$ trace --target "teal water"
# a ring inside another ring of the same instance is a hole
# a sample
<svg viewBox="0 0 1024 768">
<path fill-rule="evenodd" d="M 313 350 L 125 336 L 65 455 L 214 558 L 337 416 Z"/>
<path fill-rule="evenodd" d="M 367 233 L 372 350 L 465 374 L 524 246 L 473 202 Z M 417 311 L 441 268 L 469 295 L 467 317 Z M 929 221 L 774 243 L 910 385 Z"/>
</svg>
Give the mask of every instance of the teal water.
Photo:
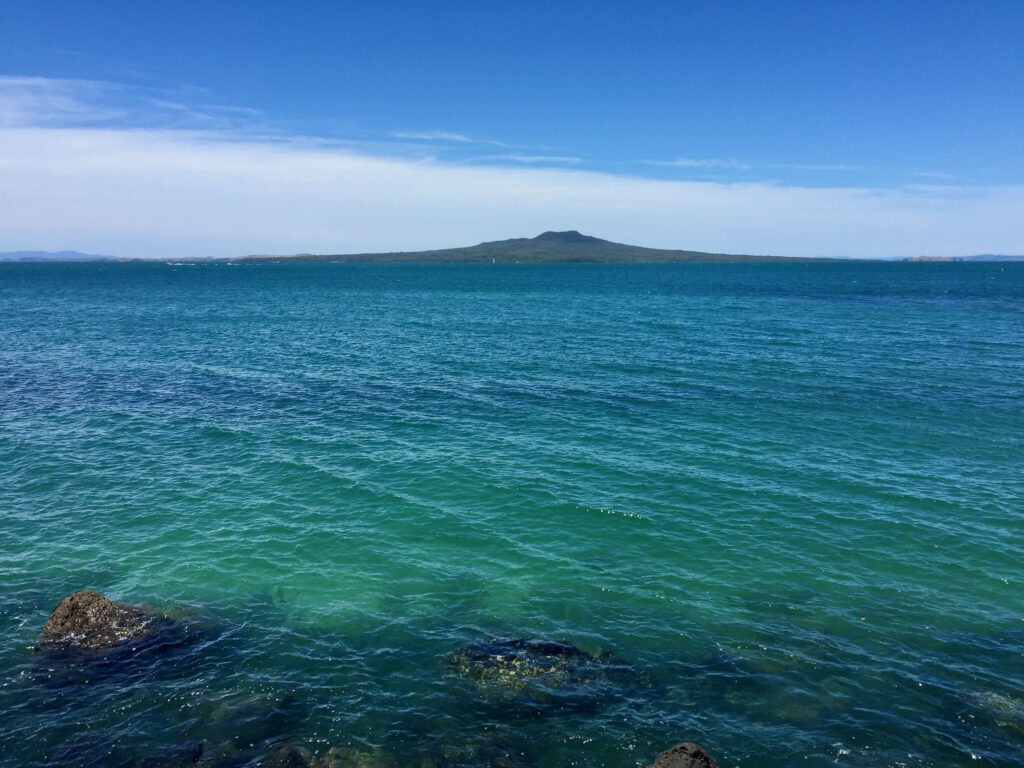
<svg viewBox="0 0 1024 768">
<path fill-rule="evenodd" d="M 392 756 L 403 766 L 637 766 L 678 740 L 697 740 L 727 766 L 1022 766 L 1024 751 L 1024 264 L 611 265 L 91 265 L 0 265 L 0 765 L 171 766 L 176 749 L 199 742 L 233 744 L 235 765 L 255 765 L 266 747 L 285 740 L 320 751 L 334 744 Z M 445 657 L 462 644 L 490 637 L 545 637 L 616 655 L 643 683 L 545 701 L 478 688 L 453 672 Z M 47 614 L 64 594 L 85 588 L 203 618 L 197 642 L 114 661 L 54 662 L 31 650 Z"/>
</svg>

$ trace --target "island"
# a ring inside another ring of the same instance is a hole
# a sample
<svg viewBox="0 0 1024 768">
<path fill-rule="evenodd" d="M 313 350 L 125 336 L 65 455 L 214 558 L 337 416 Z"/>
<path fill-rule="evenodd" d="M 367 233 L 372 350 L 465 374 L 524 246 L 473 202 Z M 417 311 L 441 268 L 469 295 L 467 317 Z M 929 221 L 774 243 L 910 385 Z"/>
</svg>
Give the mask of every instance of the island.
<svg viewBox="0 0 1024 768">
<path fill-rule="evenodd" d="M 615 263 L 724 262 L 748 263 L 755 262 L 808 262 L 843 261 L 839 259 L 712 253 L 698 251 L 658 249 L 617 243 L 569 230 L 565 231 L 549 231 L 532 238 L 516 238 L 482 243 L 471 246 L 426 251 L 346 254 L 300 254 L 288 256 L 254 255 L 231 259 L 236 262 L 292 261 L 354 263 L 570 263 L 574 262 Z"/>
</svg>

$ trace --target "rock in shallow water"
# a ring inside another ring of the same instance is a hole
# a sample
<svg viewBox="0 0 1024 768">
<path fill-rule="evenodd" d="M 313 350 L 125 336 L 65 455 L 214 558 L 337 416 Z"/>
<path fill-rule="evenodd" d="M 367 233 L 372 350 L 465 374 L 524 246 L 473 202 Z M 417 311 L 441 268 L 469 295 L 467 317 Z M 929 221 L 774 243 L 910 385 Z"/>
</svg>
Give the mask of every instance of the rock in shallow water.
<svg viewBox="0 0 1024 768">
<path fill-rule="evenodd" d="M 450 654 L 449 660 L 461 675 L 476 680 L 545 677 L 554 680 L 566 677 L 573 671 L 595 659 L 574 645 L 554 641 L 529 639 L 479 641 L 465 646 Z"/>
<path fill-rule="evenodd" d="M 284 744 L 274 750 L 263 760 L 259 764 L 265 768 L 311 768 L 317 764 L 313 755 L 307 749 L 289 744 Z"/>
<path fill-rule="evenodd" d="M 661 753 L 656 757 L 655 762 L 648 768 L 719 768 L 718 763 L 700 746 L 691 742 L 685 742 L 676 745 Z"/>
<path fill-rule="evenodd" d="M 346 748 L 333 747 L 323 754 L 315 755 L 305 748 L 286 743 L 276 748 L 265 758 L 258 763 L 263 768 L 395 768 L 396 764 L 390 757 L 382 753 Z"/>
<path fill-rule="evenodd" d="M 541 639 L 496 639 L 471 643 L 448 655 L 449 666 L 461 676 L 474 682 L 480 691 L 489 697 L 507 700 L 511 697 L 539 704 L 576 708 L 594 708 L 639 686 L 649 686 L 648 682 L 633 669 L 610 655 L 592 655 L 571 644 Z"/>
<path fill-rule="evenodd" d="M 63 599 L 53 611 L 43 627 L 40 638 L 42 647 L 89 651 L 103 651 L 125 643 L 143 640 L 153 634 L 167 617 L 155 609 L 114 602 L 92 590 L 82 590 Z"/>
</svg>

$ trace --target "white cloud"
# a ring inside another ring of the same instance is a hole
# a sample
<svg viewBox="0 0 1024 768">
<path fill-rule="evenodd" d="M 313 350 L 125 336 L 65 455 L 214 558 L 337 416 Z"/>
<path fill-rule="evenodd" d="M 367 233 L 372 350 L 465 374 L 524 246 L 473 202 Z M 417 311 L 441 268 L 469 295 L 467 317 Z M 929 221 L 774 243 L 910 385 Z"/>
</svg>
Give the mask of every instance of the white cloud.
<svg viewBox="0 0 1024 768">
<path fill-rule="evenodd" d="M 0 250 L 66 248 L 141 257 L 225 256 L 253 253 L 346 252 L 434 248 L 536 234 L 549 229 L 576 229 L 613 240 L 650 246 L 744 253 L 882 256 L 928 253 L 1024 252 L 1019 216 L 1024 207 L 1024 187 L 917 186 L 891 189 L 799 187 L 773 184 L 659 180 L 566 168 L 456 163 L 386 155 L 374 150 L 278 136 L 263 137 L 243 131 L 97 125 L 78 114 L 69 126 L 37 103 L 23 103 L 0 105 L 0 114 L 17 113 L 0 131 Z M 71 94 L 58 113 L 74 112 L 80 102 Z"/>
</svg>

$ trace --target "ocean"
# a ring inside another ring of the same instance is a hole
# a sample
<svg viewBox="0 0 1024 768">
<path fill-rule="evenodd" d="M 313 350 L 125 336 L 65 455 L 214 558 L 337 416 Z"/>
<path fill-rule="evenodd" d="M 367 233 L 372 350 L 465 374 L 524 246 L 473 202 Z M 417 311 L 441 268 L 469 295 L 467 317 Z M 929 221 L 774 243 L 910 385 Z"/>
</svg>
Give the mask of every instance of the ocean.
<svg viewBox="0 0 1024 768">
<path fill-rule="evenodd" d="M 1024 264 L 833 263 L 829 264 L 521 265 L 196 264 L 1 264 L 0 290 L 0 766 L 254 766 L 285 741 L 319 753 L 343 746 L 350 766 L 634 767 L 679 741 L 697 741 L 725 767 L 1024 766 Z M 189 619 L 190 639 L 97 658 L 53 658 L 34 649 L 41 625 L 60 598 L 83 587 Z M 587 674 L 478 680 L 452 662 L 461 647 L 491 638 L 541 638 L 576 645 L 588 660 Z"/>
</svg>

